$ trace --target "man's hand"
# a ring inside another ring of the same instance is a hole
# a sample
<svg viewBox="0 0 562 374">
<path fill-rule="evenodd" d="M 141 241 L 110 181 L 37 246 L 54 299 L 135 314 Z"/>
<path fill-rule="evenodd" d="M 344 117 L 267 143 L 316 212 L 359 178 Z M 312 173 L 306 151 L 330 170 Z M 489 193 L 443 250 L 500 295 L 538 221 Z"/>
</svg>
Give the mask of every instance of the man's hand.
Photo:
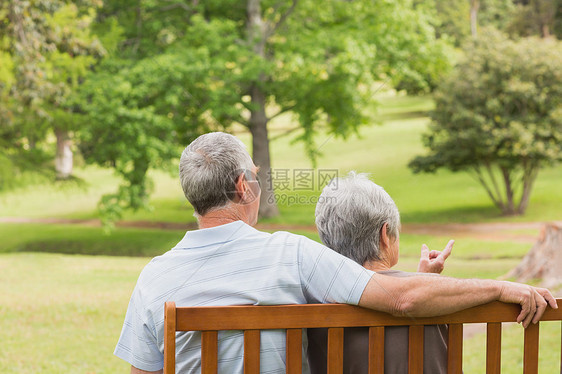
<svg viewBox="0 0 562 374">
<path fill-rule="evenodd" d="M 521 305 L 521 312 L 517 318 L 517 323 L 522 323 L 525 328 L 532 322 L 536 324 L 541 318 L 548 304 L 549 305 L 556 310 L 558 307 L 555 299 L 552 295 L 549 290 L 542 288 L 538 288 L 523 284 L 508 282 L 503 282 L 502 288 L 500 292 L 499 301 L 510 303 L 517 303 Z"/>
<path fill-rule="evenodd" d="M 446 246 L 443 251 L 439 251 L 435 250 L 429 251 L 429 248 L 424 244 L 422 245 L 421 252 L 421 256 L 420 261 L 418 267 L 418 272 L 429 273 L 439 273 L 443 272 L 445 260 L 450 256 L 453 246 L 455 240 L 450 240 Z"/>
</svg>

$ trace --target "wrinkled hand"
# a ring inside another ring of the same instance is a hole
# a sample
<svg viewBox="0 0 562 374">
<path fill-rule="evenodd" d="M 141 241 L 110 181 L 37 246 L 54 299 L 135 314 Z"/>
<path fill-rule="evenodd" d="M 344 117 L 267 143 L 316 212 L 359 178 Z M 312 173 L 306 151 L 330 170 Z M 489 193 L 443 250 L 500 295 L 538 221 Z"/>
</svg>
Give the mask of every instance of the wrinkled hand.
<svg viewBox="0 0 562 374">
<path fill-rule="evenodd" d="M 549 290 L 542 288 L 538 288 L 523 284 L 508 282 L 503 282 L 502 288 L 500 292 L 499 301 L 510 303 L 521 304 L 521 312 L 517 318 L 517 322 L 522 323 L 525 328 L 532 322 L 536 324 L 541 318 L 548 304 L 549 305 L 556 310 L 558 307 L 555 299 L 552 295 Z"/>
<path fill-rule="evenodd" d="M 421 252 L 421 256 L 420 261 L 418 267 L 418 272 L 429 273 L 439 273 L 443 272 L 445 260 L 450 256 L 453 246 L 455 240 L 450 240 L 446 246 L 443 251 L 439 251 L 435 250 L 429 251 L 429 248 L 424 244 L 422 245 Z"/>
</svg>

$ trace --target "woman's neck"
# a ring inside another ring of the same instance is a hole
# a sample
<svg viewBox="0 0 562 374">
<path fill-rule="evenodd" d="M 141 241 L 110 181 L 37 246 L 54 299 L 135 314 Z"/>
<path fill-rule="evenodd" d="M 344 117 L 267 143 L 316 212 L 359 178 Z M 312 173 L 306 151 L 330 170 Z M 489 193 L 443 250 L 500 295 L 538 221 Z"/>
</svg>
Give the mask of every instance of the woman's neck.
<svg viewBox="0 0 562 374">
<path fill-rule="evenodd" d="M 366 261 L 363 265 L 366 269 L 377 272 L 383 271 L 387 271 L 391 269 L 391 267 L 384 258 L 380 260 L 376 261 Z"/>
</svg>

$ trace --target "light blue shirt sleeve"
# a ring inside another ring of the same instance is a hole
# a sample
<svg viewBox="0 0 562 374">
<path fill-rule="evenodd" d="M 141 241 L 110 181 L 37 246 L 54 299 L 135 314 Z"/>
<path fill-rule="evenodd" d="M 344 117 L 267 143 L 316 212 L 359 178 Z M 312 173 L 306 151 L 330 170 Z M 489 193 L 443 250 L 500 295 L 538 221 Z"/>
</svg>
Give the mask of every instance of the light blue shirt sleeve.
<svg viewBox="0 0 562 374">
<path fill-rule="evenodd" d="M 347 257 L 343 256 L 327 247 L 305 237 L 301 237 L 299 245 L 299 269 L 305 297 L 309 303 L 341 303 L 357 305 L 367 284 L 374 272 L 366 269 Z"/>
<path fill-rule="evenodd" d="M 157 341 L 157 334 L 154 328 L 154 324 L 147 316 L 143 315 L 142 301 L 137 284 L 130 300 L 120 338 L 114 352 L 116 356 L 128 362 L 136 368 L 146 371 L 157 371 L 163 369 L 163 354 L 160 352 Z"/>
</svg>

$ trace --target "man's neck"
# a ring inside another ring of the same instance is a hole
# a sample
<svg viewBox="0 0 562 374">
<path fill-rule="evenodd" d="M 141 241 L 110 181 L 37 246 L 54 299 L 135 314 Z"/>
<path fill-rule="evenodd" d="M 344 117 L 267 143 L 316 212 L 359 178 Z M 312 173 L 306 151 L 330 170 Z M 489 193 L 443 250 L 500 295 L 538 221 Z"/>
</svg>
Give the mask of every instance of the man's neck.
<svg viewBox="0 0 562 374">
<path fill-rule="evenodd" d="M 214 211 L 208 213 L 203 216 L 198 216 L 198 225 L 200 229 L 210 228 L 219 226 L 227 224 L 238 221 L 242 221 L 246 223 L 246 219 L 230 209 L 223 209 Z"/>
</svg>

